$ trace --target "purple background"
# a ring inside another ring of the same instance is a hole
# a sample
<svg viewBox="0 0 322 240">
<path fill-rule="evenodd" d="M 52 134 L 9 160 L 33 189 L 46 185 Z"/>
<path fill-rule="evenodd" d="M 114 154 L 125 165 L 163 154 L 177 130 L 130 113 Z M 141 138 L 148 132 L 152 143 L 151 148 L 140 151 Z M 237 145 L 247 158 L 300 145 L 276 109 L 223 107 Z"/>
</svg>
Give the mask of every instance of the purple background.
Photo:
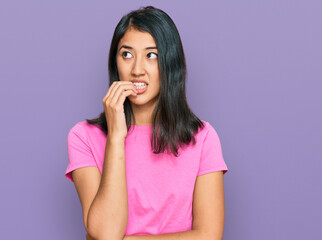
<svg viewBox="0 0 322 240">
<path fill-rule="evenodd" d="M 267 1 L 132 1 L 30 1 L 1 1 L 0 8 L 1 147 L 0 180 L 1 184 L 0 225 L 1 239 L 85 239 L 81 207 L 74 185 L 63 176 L 68 163 L 67 146 L 67 133 L 76 122 L 95 117 L 104 109 L 101 102 L 108 89 L 107 60 L 110 43 L 115 26 L 123 15 L 141 6 L 153 5 L 166 11 L 177 25 L 183 42 L 188 68 L 187 91 L 188 103 L 199 118 L 210 122 L 218 132 L 222 145 L 224 158 L 229 169 L 225 179 L 226 214 L 224 240 L 317 239 L 321 237 L 322 216 L 322 162 L 322 6 L 321 1 L 306 0 L 298 1 L 273 0 Z"/>
</svg>

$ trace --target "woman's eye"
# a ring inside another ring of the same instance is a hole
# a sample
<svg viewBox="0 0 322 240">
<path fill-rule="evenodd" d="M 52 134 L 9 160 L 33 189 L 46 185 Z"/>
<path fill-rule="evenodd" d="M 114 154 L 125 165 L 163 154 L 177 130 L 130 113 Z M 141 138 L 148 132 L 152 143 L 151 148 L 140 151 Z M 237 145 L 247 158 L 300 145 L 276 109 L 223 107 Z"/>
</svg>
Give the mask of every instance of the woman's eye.
<svg viewBox="0 0 322 240">
<path fill-rule="evenodd" d="M 152 57 L 154 54 L 155 56 L 150 58 L 154 59 L 157 58 L 158 54 L 154 53 L 155 52 L 152 52 L 148 53 L 148 56 L 151 56 L 152 53 Z"/>
<path fill-rule="evenodd" d="M 124 51 L 122 54 L 123 57 L 127 58 L 129 57 L 126 57 L 127 53 L 131 54 L 129 53 L 131 52 Z"/>
</svg>

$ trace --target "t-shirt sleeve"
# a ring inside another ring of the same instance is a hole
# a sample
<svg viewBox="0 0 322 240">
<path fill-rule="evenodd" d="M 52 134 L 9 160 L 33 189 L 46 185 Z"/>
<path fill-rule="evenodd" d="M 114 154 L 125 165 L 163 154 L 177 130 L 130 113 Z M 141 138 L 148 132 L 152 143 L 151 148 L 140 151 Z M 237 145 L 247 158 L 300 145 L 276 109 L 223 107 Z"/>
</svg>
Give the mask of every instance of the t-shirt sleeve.
<svg viewBox="0 0 322 240">
<path fill-rule="evenodd" d="M 65 173 L 65 177 L 69 180 L 73 182 L 72 176 L 71 172 L 76 169 L 84 167 L 97 166 L 96 162 L 93 156 L 93 154 L 87 140 L 86 135 L 85 129 L 78 123 L 73 127 L 72 127 L 68 134 L 67 140 L 68 160 L 68 165 Z"/>
<path fill-rule="evenodd" d="M 228 170 L 227 166 L 223 158 L 221 143 L 218 135 L 214 128 L 207 122 L 206 124 L 208 128 L 208 130 L 205 136 L 202 148 L 199 169 L 197 176 L 212 172 L 221 171 L 223 171 L 224 175 Z"/>
</svg>

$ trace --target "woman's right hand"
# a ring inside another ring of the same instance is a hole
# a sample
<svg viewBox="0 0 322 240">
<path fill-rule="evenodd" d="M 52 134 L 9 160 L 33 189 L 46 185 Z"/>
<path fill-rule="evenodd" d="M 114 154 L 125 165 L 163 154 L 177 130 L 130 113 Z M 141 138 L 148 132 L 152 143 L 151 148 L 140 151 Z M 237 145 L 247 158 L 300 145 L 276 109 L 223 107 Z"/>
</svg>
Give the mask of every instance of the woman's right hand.
<svg viewBox="0 0 322 240">
<path fill-rule="evenodd" d="M 124 140 L 127 135 L 127 128 L 124 110 L 124 102 L 126 98 L 130 95 L 137 96 L 137 91 L 133 83 L 129 81 L 114 81 L 110 87 L 102 102 L 103 102 L 108 131 L 108 135 L 109 139 L 115 139 L 119 140 L 120 139 Z"/>
</svg>

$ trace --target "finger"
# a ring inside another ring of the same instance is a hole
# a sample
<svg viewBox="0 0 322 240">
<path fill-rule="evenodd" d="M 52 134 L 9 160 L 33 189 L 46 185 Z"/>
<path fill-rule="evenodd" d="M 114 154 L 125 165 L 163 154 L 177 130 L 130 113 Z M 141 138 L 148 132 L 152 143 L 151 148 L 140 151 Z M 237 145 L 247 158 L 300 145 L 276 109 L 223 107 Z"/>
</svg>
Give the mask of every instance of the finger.
<svg viewBox="0 0 322 240">
<path fill-rule="evenodd" d="M 119 96 L 116 103 L 118 105 L 123 105 L 125 101 L 126 97 L 131 96 L 129 95 L 137 96 L 137 93 L 132 90 L 134 89 L 130 89 L 128 90 L 124 90 Z"/>
<path fill-rule="evenodd" d="M 107 92 L 107 93 L 103 99 L 104 103 L 106 100 L 111 94 L 114 90 L 112 90 L 116 88 L 114 87 L 117 87 L 117 82 L 119 81 L 114 81 L 109 88 Z"/>
<path fill-rule="evenodd" d="M 136 93 L 136 89 L 133 89 L 133 87 L 128 85 L 120 85 L 116 91 L 115 92 L 113 96 L 110 101 L 112 105 L 117 103 L 120 96 L 124 91 L 128 91 L 129 90 L 133 92 L 134 93 Z"/>
<path fill-rule="evenodd" d="M 128 87 L 130 86 L 134 88 L 135 88 L 134 84 L 132 82 L 128 81 L 115 81 L 115 83 L 114 81 L 110 90 L 109 90 L 105 98 L 105 101 L 109 98 L 113 99 L 115 94 L 117 90 L 121 86 L 128 86 Z"/>
</svg>

